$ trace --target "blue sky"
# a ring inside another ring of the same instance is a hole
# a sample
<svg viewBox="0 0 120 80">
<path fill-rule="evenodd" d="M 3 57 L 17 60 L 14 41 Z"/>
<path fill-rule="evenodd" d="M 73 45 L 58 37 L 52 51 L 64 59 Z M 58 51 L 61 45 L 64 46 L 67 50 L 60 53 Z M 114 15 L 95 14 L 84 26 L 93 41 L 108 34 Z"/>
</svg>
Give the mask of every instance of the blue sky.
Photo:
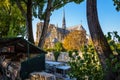
<svg viewBox="0 0 120 80">
<path fill-rule="evenodd" d="M 118 12 L 115 10 L 115 6 L 113 5 L 113 1 L 111 0 L 97 0 L 97 4 L 98 14 L 100 24 L 102 29 L 105 35 L 106 33 L 107 35 L 107 32 L 117 31 L 120 35 L 120 12 Z M 86 11 L 86 0 L 80 4 L 70 3 L 65 6 L 64 7 L 65 11 L 66 25 L 68 27 L 76 25 L 82 24 L 85 29 L 86 29 L 88 35 L 89 33 L 87 22 Z M 57 25 L 58 23 L 58 27 L 61 27 L 62 25 L 63 12 L 63 8 L 59 8 L 61 9 L 55 10 L 56 11 L 52 12 L 52 15 L 50 19 L 50 23 L 53 24 Z M 33 22 L 33 27 L 34 39 L 36 36 L 36 24 L 41 20 L 37 19 L 34 19 Z"/>
</svg>

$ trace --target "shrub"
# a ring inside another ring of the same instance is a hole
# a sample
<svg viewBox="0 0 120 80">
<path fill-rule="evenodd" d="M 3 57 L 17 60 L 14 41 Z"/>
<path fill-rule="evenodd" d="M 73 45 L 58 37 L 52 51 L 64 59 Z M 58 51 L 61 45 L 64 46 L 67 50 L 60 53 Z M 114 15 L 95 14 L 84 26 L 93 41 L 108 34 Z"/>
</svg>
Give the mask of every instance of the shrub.
<svg viewBox="0 0 120 80">
<path fill-rule="evenodd" d="M 70 74 L 69 72 L 70 77 L 76 77 L 77 79 L 78 80 L 86 80 L 84 79 L 88 78 L 88 80 L 103 80 L 103 73 L 99 60 L 97 55 L 93 47 L 91 46 L 85 46 L 82 50 L 81 48 L 82 52 L 82 56 L 81 57 L 77 51 L 73 53 L 71 50 L 69 53 L 69 55 L 71 59 L 70 60 L 68 63 L 71 67 L 71 69 Z"/>
</svg>

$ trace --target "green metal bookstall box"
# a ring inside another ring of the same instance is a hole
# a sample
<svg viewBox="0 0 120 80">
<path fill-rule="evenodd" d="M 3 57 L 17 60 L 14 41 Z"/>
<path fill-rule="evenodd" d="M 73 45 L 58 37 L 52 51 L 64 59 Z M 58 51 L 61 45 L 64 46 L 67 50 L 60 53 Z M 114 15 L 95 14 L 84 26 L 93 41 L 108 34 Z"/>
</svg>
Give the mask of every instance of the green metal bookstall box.
<svg viewBox="0 0 120 80">
<path fill-rule="evenodd" d="M 23 80 L 29 77 L 29 74 L 33 72 L 39 72 L 45 70 L 45 56 L 46 52 L 41 49 L 30 42 L 21 37 L 18 37 L 14 38 L 0 38 L 0 56 L 6 55 L 5 56 L 7 57 L 5 58 L 10 58 L 11 60 L 14 59 L 14 61 L 16 57 L 16 59 L 20 59 L 22 57 L 19 55 L 24 55 L 26 56 L 26 60 L 25 60 L 21 62 L 19 63 L 21 63 L 20 76 L 22 79 Z M 34 57 L 32 56 L 30 55 L 34 55 Z"/>
</svg>

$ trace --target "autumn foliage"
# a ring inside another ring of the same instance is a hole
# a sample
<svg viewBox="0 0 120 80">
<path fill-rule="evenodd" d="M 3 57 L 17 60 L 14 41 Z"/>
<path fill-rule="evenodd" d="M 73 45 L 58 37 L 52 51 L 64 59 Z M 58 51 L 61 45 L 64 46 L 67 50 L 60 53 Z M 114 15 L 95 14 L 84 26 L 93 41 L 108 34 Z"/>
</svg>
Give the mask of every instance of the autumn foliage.
<svg viewBox="0 0 120 80">
<path fill-rule="evenodd" d="M 71 32 L 65 37 L 65 38 L 63 42 L 63 47 L 67 50 L 79 50 L 81 46 L 83 46 L 86 42 L 86 32 L 85 31 L 75 30 Z"/>
</svg>

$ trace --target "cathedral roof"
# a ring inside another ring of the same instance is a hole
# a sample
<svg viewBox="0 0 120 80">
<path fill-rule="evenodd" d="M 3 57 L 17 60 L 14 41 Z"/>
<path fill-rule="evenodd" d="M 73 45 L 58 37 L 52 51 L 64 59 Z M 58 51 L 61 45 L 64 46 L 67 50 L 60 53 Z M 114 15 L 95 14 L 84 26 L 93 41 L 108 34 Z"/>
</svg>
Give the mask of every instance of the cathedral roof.
<svg viewBox="0 0 120 80">
<path fill-rule="evenodd" d="M 65 33 L 66 34 L 70 32 L 67 30 L 63 31 L 65 30 L 61 28 L 57 28 L 57 31 L 63 34 Z"/>
<path fill-rule="evenodd" d="M 82 30 L 86 31 L 81 24 L 80 25 L 76 25 L 68 28 L 68 30 Z"/>
</svg>

